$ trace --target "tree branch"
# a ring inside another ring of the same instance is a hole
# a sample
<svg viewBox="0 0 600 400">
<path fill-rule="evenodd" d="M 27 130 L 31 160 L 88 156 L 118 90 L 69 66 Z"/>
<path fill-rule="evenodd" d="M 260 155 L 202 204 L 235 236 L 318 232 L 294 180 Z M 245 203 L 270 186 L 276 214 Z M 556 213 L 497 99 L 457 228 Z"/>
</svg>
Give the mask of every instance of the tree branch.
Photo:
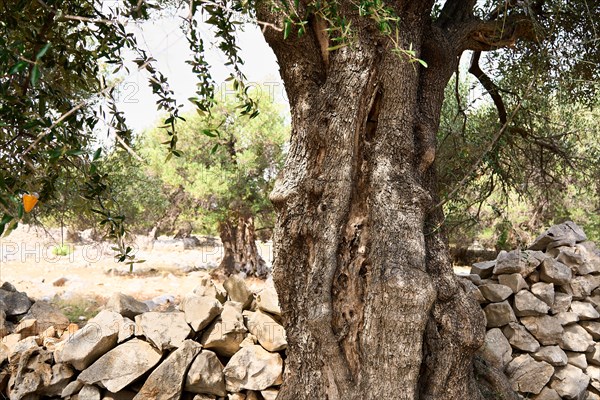
<svg viewBox="0 0 600 400">
<path fill-rule="evenodd" d="M 476 23 L 470 24 L 472 26 L 467 35 L 464 41 L 463 50 L 484 51 L 488 51 L 498 49 L 504 47 L 512 47 L 520 39 L 524 39 L 536 41 L 540 40 L 535 30 L 531 17 L 519 14 L 512 14 L 499 20 L 487 21 L 480 21 Z"/>
<path fill-rule="evenodd" d="M 479 62 L 481 54 L 481 51 L 477 51 L 473 53 L 470 67 L 468 71 L 476 77 L 491 97 L 497 109 L 500 122 L 503 126 L 507 121 L 507 112 L 499 89 L 489 76 L 480 68 Z"/>
</svg>

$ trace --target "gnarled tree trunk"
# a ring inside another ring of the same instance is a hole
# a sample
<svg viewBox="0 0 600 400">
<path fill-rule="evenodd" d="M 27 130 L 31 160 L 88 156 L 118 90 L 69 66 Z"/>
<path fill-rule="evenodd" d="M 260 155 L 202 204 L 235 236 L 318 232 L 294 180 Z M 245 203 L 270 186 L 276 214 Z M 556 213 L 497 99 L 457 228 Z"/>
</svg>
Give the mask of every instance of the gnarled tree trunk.
<svg viewBox="0 0 600 400">
<path fill-rule="evenodd" d="M 250 215 L 240 215 L 236 218 L 223 221 L 219 224 L 219 231 L 224 251 L 223 257 L 220 266 L 228 275 L 236 274 L 243 271 L 247 276 L 254 276 L 264 278 L 268 275 L 268 270 L 265 262 L 259 253 L 256 243 L 256 237 L 253 217 Z"/>
<path fill-rule="evenodd" d="M 484 316 L 478 305 L 465 295 L 451 268 L 446 241 L 440 228 L 443 216 L 437 205 L 435 178 L 435 134 L 438 127 L 444 89 L 458 63 L 458 50 L 430 26 L 429 2 L 398 2 L 402 29 L 397 36 L 399 48 L 413 48 L 430 66 L 426 69 L 405 60 L 363 17 L 351 21 L 359 33 L 352 44 L 335 52 L 327 53 L 328 41 L 322 37 L 324 25 L 315 17 L 306 36 L 299 38 L 293 35 L 284 41 L 278 32 L 264 33 L 278 59 L 291 106 L 292 130 L 290 149 L 282 175 L 270 196 L 278 212 L 275 241 L 274 279 L 279 294 L 289 343 L 286 376 L 278 400 L 315 400 L 426 399 L 435 400 L 483 399 L 473 374 L 473 354 L 482 343 L 485 331 Z M 271 9 L 258 12 L 262 20 L 278 22 Z M 507 400 L 513 395 L 503 386 Z"/>
</svg>

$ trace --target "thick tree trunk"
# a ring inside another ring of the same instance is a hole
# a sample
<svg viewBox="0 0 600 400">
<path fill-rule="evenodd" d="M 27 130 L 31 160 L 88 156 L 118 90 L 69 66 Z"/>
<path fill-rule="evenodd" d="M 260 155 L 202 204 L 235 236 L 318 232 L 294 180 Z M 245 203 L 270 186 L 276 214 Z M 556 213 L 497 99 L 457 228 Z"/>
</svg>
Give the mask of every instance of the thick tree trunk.
<svg viewBox="0 0 600 400">
<path fill-rule="evenodd" d="M 275 240 L 274 279 L 280 298 L 288 341 L 286 373 L 278 400 L 318 400 L 425 399 L 432 400 L 483 399 L 473 375 L 473 354 L 481 344 L 485 330 L 483 314 L 478 305 L 466 296 L 452 271 L 444 235 L 439 228 L 443 217 L 437 203 L 434 166 L 435 142 L 444 88 L 456 66 L 457 58 L 428 48 L 437 38 L 425 41 L 428 15 L 419 15 L 419 2 L 409 3 L 398 45 L 403 49 L 410 46 L 430 64 L 429 70 L 410 64 L 378 39 L 380 34 L 364 29 L 352 45 L 332 53 L 320 52 L 318 33 L 313 42 L 293 38 L 284 43 L 277 37 L 266 35 L 278 58 L 291 105 L 292 127 L 290 151 L 281 177 L 270 196 L 278 212 Z"/>
<path fill-rule="evenodd" d="M 219 230 L 224 252 L 220 267 L 229 275 L 235 274 L 243 272 L 248 276 L 254 276 L 262 278 L 266 277 L 268 273 L 266 263 L 260 255 L 256 243 L 256 237 L 253 216 L 241 215 L 236 219 L 223 221 L 219 225 Z"/>
</svg>

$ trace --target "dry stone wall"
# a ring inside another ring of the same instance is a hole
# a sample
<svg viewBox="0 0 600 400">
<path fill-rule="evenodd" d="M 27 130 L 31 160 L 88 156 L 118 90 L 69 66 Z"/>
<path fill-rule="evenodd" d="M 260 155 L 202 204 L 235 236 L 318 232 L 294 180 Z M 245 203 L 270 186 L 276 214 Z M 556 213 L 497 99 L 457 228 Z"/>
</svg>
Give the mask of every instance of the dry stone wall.
<svg viewBox="0 0 600 400">
<path fill-rule="evenodd" d="M 0 334 L 0 393 L 11 400 L 59 399 L 96 400 L 108 399 L 163 400 L 274 400 L 281 385 L 287 341 L 279 320 L 281 314 L 274 289 L 270 286 L 255 294 L 248 289 L 243 279 L 231 277 L 221 286 L 205 275 L 200 280 L 200 285 L 175 308 L 161 312 L 149 311 L 147 305 L 119 292 L 109 300 L 105 309 L 80 329 L 49 304 L 33 301 L 6 282 L 0 289 Z"/>
<path fill-rule="evenodd" d="M 252 293 L 240 277 L 231 277 L 221 285 L 213 282 L 207 274 L 202 276 L 196 289 L 182 299 L 179 305 L 160 312 L 149 310 L 148 305 L 123 294 L 115 294 L 99 314 L 80 329 L 49 304 L 32 300 L 6 282 L 0 288 L 0 396 L 14 400 L 59 399 L 96 400 L 217 400 L 275 400 L 282 382 L 287 342 L 280 320 L 281 312 L 275 290 L 270 284 L 258 293 Z M 543 400 L 569 399 L 600 400 L 600 252 L 577 225 L 568 222 L 545 231 L 528 249 L 500 253 L 496 260 L 474 264 L 470 275 L 460 279 L 466 291 L 480 303 L 487 320 L 486 341 L 479 352 L 483 359 L 503 371 L 521 398 Z"/>
<path fill-rule="evenodd" d="M 505 372 L 513 387 L 523 398 L 543 400 L 573 399 L 584 400 L 600 400 L 600 252 L 592 241 L 588 241 L 583 230 L 571 221 L 551 228 L 536 239 L 528 250 L 502 251 L 494 261 L 473 264 L 470 275 L 463 280 L 464 287 L 481 304 L 487 320 L 487 332 L 485 342 L 480 352 L 484 359 Z"/>
</svg>

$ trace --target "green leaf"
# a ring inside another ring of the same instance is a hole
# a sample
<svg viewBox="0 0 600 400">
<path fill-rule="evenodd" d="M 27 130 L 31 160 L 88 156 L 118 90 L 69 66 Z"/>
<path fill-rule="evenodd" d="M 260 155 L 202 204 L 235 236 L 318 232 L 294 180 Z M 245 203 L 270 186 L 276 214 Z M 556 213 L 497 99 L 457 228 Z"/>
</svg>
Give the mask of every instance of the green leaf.
<svg viewBox="0 0 600 400">
<path fill-rule="evenodd" d="M 94 153 L 93 157 L 93 161 L 95 161 L 99 159 L 101 155 L 102 151 L 102 148 L 98 148 Z"/>
<path fill-rule="evenodd" d="M 428 68 L 428 64 L 423 60 L 421 59 L 417 59 L 417 60 L 420 64 L 426 68 Z"/>
<path fill-rule="evenodd" d="M 27 62 L 23 61 L 20 61 L 14 65 L 9 71 L 9 74 L 15 74 L 22 71 L 27 65 Z"/>
<path fill-rule="evenodd" d="M 31 83 L 34 87 L 35 86 L 39 79 L 41 74 L 39 68 L 37 64 L 36 64 L 31 71 L 31 78 L 30 76 Z"/>
<path fill-rule="evenodd" d="M 36 58 L 36 60 L 38 60 L 43 57 L 51 46 L 51 43 L 49 42 L 37 53 Z"/>
<path fill-rule="evenodd" d="M 219 146 L 218 142 L 217 144 L 214 145 L 211 150 L 211 154 L 215 154 Z"/>
<path fill-rule="evenodd" d="M 288 38 L 291 30 L 292 25 L 292 21 L 290 19 L 286 19 L 284 22 L 284 40 Z"/>
</svg>

